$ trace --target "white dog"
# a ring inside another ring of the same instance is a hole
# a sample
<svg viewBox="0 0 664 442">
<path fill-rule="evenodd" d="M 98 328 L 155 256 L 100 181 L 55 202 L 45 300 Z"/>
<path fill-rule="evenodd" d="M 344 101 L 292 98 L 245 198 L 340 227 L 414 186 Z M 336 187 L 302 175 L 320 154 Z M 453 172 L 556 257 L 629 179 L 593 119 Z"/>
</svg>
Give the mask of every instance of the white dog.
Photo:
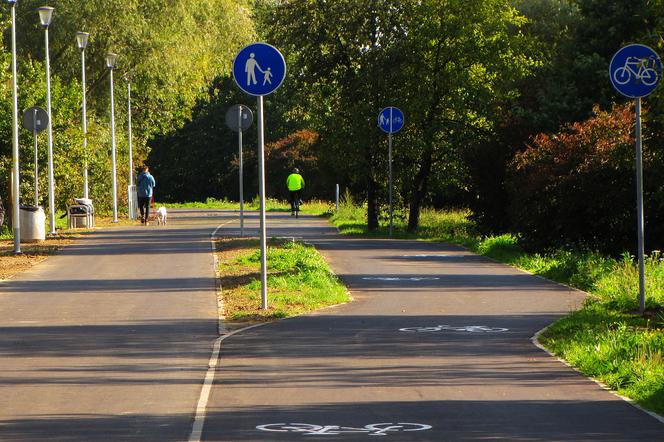
<svg viewBox="0 0 664 442">
<path fill-rule="evenodd" d="M 156 220 L 158 225 L 163 224 L 161 225 L 166 225 L 167 221 L 167 210 L 164 206 L 160 206 L 157 210 L 156 215 Z"/>
</svg>

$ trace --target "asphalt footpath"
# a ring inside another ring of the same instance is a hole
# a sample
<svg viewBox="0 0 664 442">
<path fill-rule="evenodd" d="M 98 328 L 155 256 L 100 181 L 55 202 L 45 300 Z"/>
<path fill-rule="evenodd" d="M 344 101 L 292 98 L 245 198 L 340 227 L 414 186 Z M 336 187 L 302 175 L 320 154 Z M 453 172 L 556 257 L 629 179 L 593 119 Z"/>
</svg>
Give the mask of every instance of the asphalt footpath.
<svg viewBox="0 0 664 442">
<path fill-rule="evenodd" d="M 105 229 L 82 237 L 56 255 L 14 278 L 0 282 L 0 441 L 187 441 L 214 340 L 218 337 L 216 292 L 210 236 L 218 224 L 235 215 L 221 212 L 182 211 L 170 214 L 169 225 Z"/>
<path fill-rule="evenodd" d="M 472 254 L 457 246 L 416 241 L 342 238 L 323 220 L 305 216 L 295 219 L 285 214 L 268 215 L 268 236 L 296 237 L 313 244 L 325 255 L 334 270 L 350 289 L 355 301 L 305 316 L 283 320 L 237 333 L 223 340 L 201 440 L 210 441 L 357 441 L 379 439 L 394 441 L 664 441 L 664 423 L 619 398 L 536 347 L 530 340 L 538 331 L 580 305 L 584 294 Z M 232 223 L 219 230 L 218 235 L 238 235 L 237 225 Z"/>
</svg>

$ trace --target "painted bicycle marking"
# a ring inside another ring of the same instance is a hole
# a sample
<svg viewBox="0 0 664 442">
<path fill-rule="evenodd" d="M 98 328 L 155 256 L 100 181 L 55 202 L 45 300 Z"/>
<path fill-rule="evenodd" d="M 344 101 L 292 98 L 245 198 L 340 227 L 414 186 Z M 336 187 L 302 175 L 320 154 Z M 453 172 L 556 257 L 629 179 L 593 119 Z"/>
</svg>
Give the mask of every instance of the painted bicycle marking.
<svg viewBox="0 0 664 442">
<path fill-rule="evenodd" d="M 371 436 L 387 436 L 389 433 L 419 431 L 428 430 L 432 428 L 430 425 L 414 423 L 378 423 L 365 425 L 364 427 L 357 427 L 330 425 L 321 425 L 302 423 L 274 423 L 256 426 L 256 429 L 263 431 L 285 433 L 298 433 L 304 435 L 332 435 L 355 434 L 363 434 Z"/>
<path fill-rule="evenodd" d="M 438 325 L 434 326 L 408 327 L 399 329 L 399 331 L 410 332 L 428 332 L 451 331 L 478 333 L 505 332 L 509 330 L 508 328 L 496 327 L 491 327 L 480 325 L 457 326 L 443 325 Z"/>
</svg>

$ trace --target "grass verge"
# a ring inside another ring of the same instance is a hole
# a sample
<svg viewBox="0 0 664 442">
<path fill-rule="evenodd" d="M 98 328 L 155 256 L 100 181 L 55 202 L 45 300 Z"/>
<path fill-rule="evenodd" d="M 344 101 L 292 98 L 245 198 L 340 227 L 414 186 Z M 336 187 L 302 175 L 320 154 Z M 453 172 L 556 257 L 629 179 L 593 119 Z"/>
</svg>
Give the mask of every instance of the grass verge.
<svg viewBox="0 0 664 442">
<path fill-rule="evenodd" d="M 566 360 L 583 373 L 599 380 L 617 392 L 632 399 L 645 408 L 664 416 L 664 256 L 656 251 L 646 259 L 646 314 L 642 316 L 635 313 L 638 308 L 638 272 L 634 258 L 626 254 L 619 260 L 590 251 L 553 250 L 543 253 L 526 253 L 519 245 L 518 236 L 507 234 L 481 238 L 469 218 L 470 212 L 461 210 L 442 212 L 426 210 L 421 213 L 419 230 L 414 233 L 406 233 L 405 214 L 396 214 L 393 237 L 449 242 L 463 245 L 479 254 L 585 291 L 590 294 L 582 309 L 556 322 L 541 335 L 540 342 L 558 356 Z M 342 203 L 339 210 L 330 219 L 345 234 L 387 237 L 387 228 L 383 227 L 372 232 L 366 232 L 366 209 L 346 200 Z"/>
<path fill-rule="evenodd" d="M 260 253 L 258 240 L 247 238 L 221 238 L 216 241 L 216 250 L 218 261 L 217 269 L 221 286 L 222 314 L 226 322 L 237 323 L 248 323 L 269 321 L 313 311 L 324 307 L 349 301 L 350 297 L 346 289 L 331 271 L 324 260 L 313 247 L 292 241 L 270 239 L 267 252 L 268 274 L 267 278 L 268 292 L 268 309 L 261 310 Z"/>
<path fill-rule="evenodd" d="M 209 198 L 204 202 L 174 203 L 168 203 L 164 204 L 167 208 L 182 209 L 216 209 L 239 210 L 239 202 L 227 200 L 220 200 L 213 198 Z M 301 205 L 301 212 L 312 214 L 332 213 L 334 206 L 331 202 L 316 200 L 310 200 Z M 265 203 L 266 210 L 274 212 L 290 212 L 290 206 L 289 202 L 268 198 Z M 260 205 L 259 198 L 244 202 L 244 210 L 260 210 Z"/>
</svg>

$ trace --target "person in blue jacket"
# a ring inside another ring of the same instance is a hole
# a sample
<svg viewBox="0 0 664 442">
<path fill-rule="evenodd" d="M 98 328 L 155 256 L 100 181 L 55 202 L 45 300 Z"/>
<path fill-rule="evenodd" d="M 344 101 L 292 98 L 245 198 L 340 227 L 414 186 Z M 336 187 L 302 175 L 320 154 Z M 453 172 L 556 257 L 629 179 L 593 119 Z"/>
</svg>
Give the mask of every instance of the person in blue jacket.
<svg viewBox="0 0 664 442">
<path fill-rule="evenodd" d="M 141 219 L 141 223 L 148 225 L 150 203 L 153 195 L 153 189 L 156 185 L 155 179 L 149 172 L 149 167 L 145 164 L 142 168 L 142 172 L 136 178 L 138 203 Z"/>
</svg>

